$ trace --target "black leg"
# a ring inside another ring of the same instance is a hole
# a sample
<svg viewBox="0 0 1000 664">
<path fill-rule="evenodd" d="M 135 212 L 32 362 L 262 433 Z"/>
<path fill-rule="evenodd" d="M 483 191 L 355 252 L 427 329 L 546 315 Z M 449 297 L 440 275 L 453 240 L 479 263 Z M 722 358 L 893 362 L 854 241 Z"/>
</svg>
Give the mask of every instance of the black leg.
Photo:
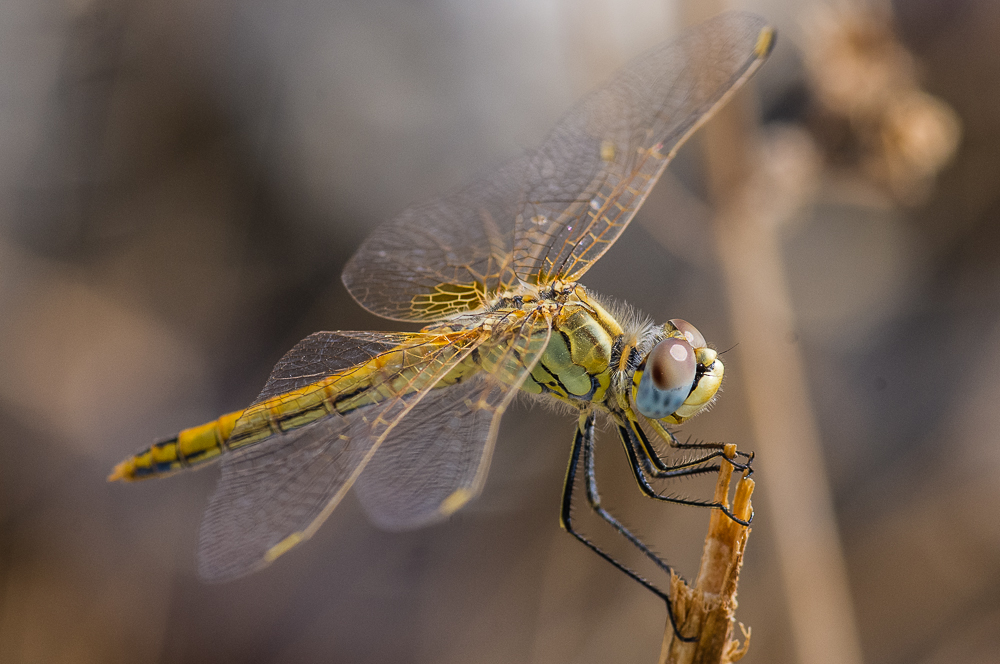
<svg viewBox="0 0 1000 664">
<path fill-rule="evenodd" d="M 649 590 L 664 601 L 674 632 L 681 641 L 694 642 L 696 637 L 684 637 L 680 632 L 675 619 L 669 594 L 653 584 L 603 550 L 574 528 L 572 518 L 572 501 L 581 455 L 584 461 L 587 499 L 594 511 L 634 545 L 638 548 L 660 568 L 668 573 L 672 571 L 670 566 L 657 556 L 636 536 L 601 506 L 594 469 L 594 432 L 595 414 L 591 412 L 580 415 L 564 485 L 561 513 L 561 524 L 564 529 L 585 545 L 625 574 Z"/>
<path fill-rule="evenodd" d="M 652 469 L 649 457 L 644 453 L 649 443 L 637 421 L 629 420 L 618 425 L 619 433 L 627 454 L 633 474 L 641 490 L 646 496 L 666 502 L 719 509 L 728 517 L 741 525 L 748 526 L 752 520 L 753 516 L 746 520 L 736 517 L 727 506 L 718 502 L 661 495 L 651 485 L 643 468 L 648 469 L 654 478 L 670 478 L 716 472 L 719 468 L 718 464 L 708 465 L 700 465 L 714 458 L 721 457 L 736 468 L 750 471 L 749 462 L 745 464 L 739 463 L 727 458 L 722 452 L 712 454 L 674 466 L 663 472 L 656 472 Z"/>
<path fill-rule="evenodd" d="M 589 504 L 593 511 L 618 531 L 661 569 L 669 574 L 672 570 L 670 566 L 658 556 L 643 542 L 612 515 L 602 507 L 596 480 L 595 464 L 593 418 L 587 421 L 587 430 L 584 435 L 583 452 L 586 485 L 586 496 Z"/>
<path fill-rule="evenodd" d="M 737 450 L 733 458 L 728 458 L 724 452 L 725 445 L 721 443 L 688 442 L 682 443 L 668 430 L 655 420 L 647 420 L 656 433 L 667 441 L 671 448 L 686 450 L 712 450 L 712 452 L 701 457 L 678 465 L 669 465 L 660 457 L 658 452 L 652 445 L 637 422 L 633 422 L 644 452 L 644 456 L 649 462 L 653 468 L 648 474 L 653 477 L 659 478 L 674 476 L 667 474 L 676 469 L 703 463 L 713 458 L 723 457 L 738 470 L 748 469 L 753 458 L 753 454 Z M 745 459 L 746 463 L 735 461 L 740 458 Z"/>
<path fill-rule="evenodd" d="M 719 470 L 719 464 L 702 465 L 713 459 L 720 458 L 738 470 L 752 472 L 751 464 L 753 457 L 752 453 L 748 454 L 737 450 L 732 459 L 727 455 L 723 444 L 713 443 L 686 444 L 677 442 L 674 436 L 661 427 L 657 429 L 668 435 L 671 447 L 682 449 L 714 449 L 714 452 L 668 466 L 658 455 L 639 423 L 634 420 L 628 420 L 624 426 L 628 427 L 636 454 L 642 465 L 645 474 L 656 479 L 672 478 L 713 472 Z M 739 462 L 737 458 L 746 458 L 746 462 Z"/>
</svg>

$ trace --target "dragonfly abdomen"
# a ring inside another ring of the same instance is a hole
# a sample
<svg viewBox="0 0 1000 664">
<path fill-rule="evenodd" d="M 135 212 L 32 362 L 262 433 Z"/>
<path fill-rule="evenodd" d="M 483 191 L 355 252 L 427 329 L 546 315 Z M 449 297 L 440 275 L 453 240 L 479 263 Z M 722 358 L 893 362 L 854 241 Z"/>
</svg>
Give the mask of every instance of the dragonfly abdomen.
<svg viewBox="0 0 1000 664">
<path fill-rule="evenodd" d="M 159 477 L 216 460 L 225 452 L 256 444 L 302 427 L 332 415 L 344 416 L 358 409 L 372 406 L 422 389 L 426 384 L 419 379 L 419 372 L 412 367 L 422 353 L 433 351 L 434 346 L 400 347 L 364 363 L 326 377 L 313 383 L 260 402 L 244 410 L 227 414 L 211 422 L 179 432 L 176 436 L 158 442 L 118 464 L 108 479 L 130 481 Z M 460 380 L 478 368 L 467 363 L 457 367 L 435 385 L 443 387 Z"/>
<path fill-rule="evenodd" d="M 116 465 L 108 480 L 118 480 L 131 481 L 167 475 L 191 467 L 200 465 L 215 460 L 223 451 L 237 421 L 245 411 L 237 411 L 222 416 L 216 420 L 199 426 L 183 430 L 174 437 L 160 441 Z"/>
</svg>

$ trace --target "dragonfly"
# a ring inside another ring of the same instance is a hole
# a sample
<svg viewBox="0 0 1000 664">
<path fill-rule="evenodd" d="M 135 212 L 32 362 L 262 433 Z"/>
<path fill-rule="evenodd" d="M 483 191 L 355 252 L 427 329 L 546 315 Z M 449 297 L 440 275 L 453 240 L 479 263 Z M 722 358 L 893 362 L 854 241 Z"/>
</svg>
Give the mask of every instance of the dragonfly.
<svg viewBox="0 0 1000 664">
<path fill-rule="evenodd" d="M 419 332 L 338 331 L 313 333 L 290 350 L 276 365 L 258 398 L 249 406 L 156 443 L 116 465 L 108 480 L 130 481 L 163 476 L 218 461 L 222 471 L 199 532 L 199 573 L 208 581 L 225 581 L 258 571 L 312 536 L 352 488 L 374 524 L 399 531 L 445 520 L 479 494 L 484 486 L 501 418 L 518 394 L 560 404 L 577 418 L 560 511 L 562 528 L 671 605 L 668 593 L 605 551 L 577 528 L 572 507 L 581 483 L 591 510 L 664 570 L 671 568 L 601 505 L 594 469 L 595 422 L 599 414 L 619 434 L 640 491 L 652 498 L 720 509 L 743 524 L 721 504 L 660 494 L 654 481 L 717 471 L 722 462 L 747 471 L 752 455 L 713 443 L 680 443 L 672 429 L 712 404 L 723 380 L 724 364 L 696 327 L 678 318 L 659 325 L 585 288 L 578 281 L 622 234 L 678 149 L 766 61 L 776 33 L 759 16 L 736 12 L 719 15 L 631 62 L 567 113 L 539 147 L 452 194 L 414 205 L 375 230 L 344 268 L 343 283 L 361 307 L 386 319 L 424 324 Z M 680 462 L 662 454 L 663 446 L 689 449 Z"/>
</svg>

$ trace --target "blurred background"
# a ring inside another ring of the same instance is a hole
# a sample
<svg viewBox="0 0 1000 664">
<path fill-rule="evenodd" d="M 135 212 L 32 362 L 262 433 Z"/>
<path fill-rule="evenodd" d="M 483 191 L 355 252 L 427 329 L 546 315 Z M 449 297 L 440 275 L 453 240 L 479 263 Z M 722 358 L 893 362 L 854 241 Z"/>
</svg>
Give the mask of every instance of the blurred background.
<svg viewBox="0 0 1000 664">
<path fill-rule="evenodd" d="M 521 405 L 505 418 L 485 494 L 444 524 L 411 533 L 384 533 L 370 526 L 350 495 L 312 541 L 257 575 L 225 585 L 205 586 L 194 571 L 197 530 L 217 469 L 127 487 L 103 481 L 114 462 L 160 438 L 249 404 L 284 351 L 315 330 L 405 328 L 369 315 L 352 301 L 338 279 L 343 265 L 371 229 L 416 200 L 444 193 L 539 142 L 567 108 L 630 58 L 676 33 L 692 19 L 692 8 L 669 0 L 323 1 L 4 0 L 0 16 L 0 662 L 653 662 L 666 620 L 662 604 L 558 529 L 559 497 L 573 430 L 573 420 Z M 759 341 L 800 360 L 818 449 L 819 496 L 832 508 L 834 566 L 842 564 L 847 632 L 866 662 L 996 662 L 1000 615 L 1000 311 L 1000 5 L 986 0 L 921 0 L 873 5 L 765 0 L 738 5 L 769 17 L 781 35 L 776 50 L 740 101 L 757 124 L 742 131 L 792 180 L 789 209 L 778 215 L 776 255 L 795 329 L 740 324 L 713 235 L 712 153 L 699 136 L 684 148 L 629 229 L 584 281 L 600 294 L 627 300 L 657 320 L 685 317 L 727 354 L 724 393 L 711 413 L 686 424 L 682 432 L 757 449 L 757 512 L 742 574 L 737 618 L 754 629 L 747 662 L 802 661 L 792 593 L 782 567 L 783 526 L 769 506 L 769 473 L 778 487 L 781 450 L 760 437 L 760 422 L 783 421 L 784 408 L 756 409 L 745 349 Z M 640 497 L 614 438 L 605 435 L 597 464 L 606 504 L 651 540 L 688 579 L 695 575 L 708 516 L 704 510 L 655 504 Z M 859 661 L 846 641 L 843 661 Z"/>
</svg>

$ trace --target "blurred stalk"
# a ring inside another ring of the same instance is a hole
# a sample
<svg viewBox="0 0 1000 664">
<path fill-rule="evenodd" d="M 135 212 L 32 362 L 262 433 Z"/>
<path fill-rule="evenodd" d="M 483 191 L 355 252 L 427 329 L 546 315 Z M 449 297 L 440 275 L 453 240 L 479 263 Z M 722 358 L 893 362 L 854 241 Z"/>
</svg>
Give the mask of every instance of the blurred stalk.
<svg viewBox="0 0 1000 664">
<path fill-rule="evenodd" d="M 801 664 L 860 664 L 862 659 L 843 554 L 836 523 L 825 465 L 809 395 L 802 354 L 796 342 L 796 327 L 780 244 L 780 227 L 806 204 L 816 187 L 818 174 L 808 141 L 790 134 L 765 144 L 757 134 L 755 112 L 744 93 L 721 110 L 702 132 L 710 190 L 715 208 L 714 231 L 728 297 L 733 334 L 739 340 L 740 378 L 745 386 L 756 450 L 758 476 L 764 483 L 765 507 L 759 511 L 774 533 L 797 658 Z M 717 2 L 688 2 L 686 19 L 693 19 L 722 10 Z"/>
</svg>

